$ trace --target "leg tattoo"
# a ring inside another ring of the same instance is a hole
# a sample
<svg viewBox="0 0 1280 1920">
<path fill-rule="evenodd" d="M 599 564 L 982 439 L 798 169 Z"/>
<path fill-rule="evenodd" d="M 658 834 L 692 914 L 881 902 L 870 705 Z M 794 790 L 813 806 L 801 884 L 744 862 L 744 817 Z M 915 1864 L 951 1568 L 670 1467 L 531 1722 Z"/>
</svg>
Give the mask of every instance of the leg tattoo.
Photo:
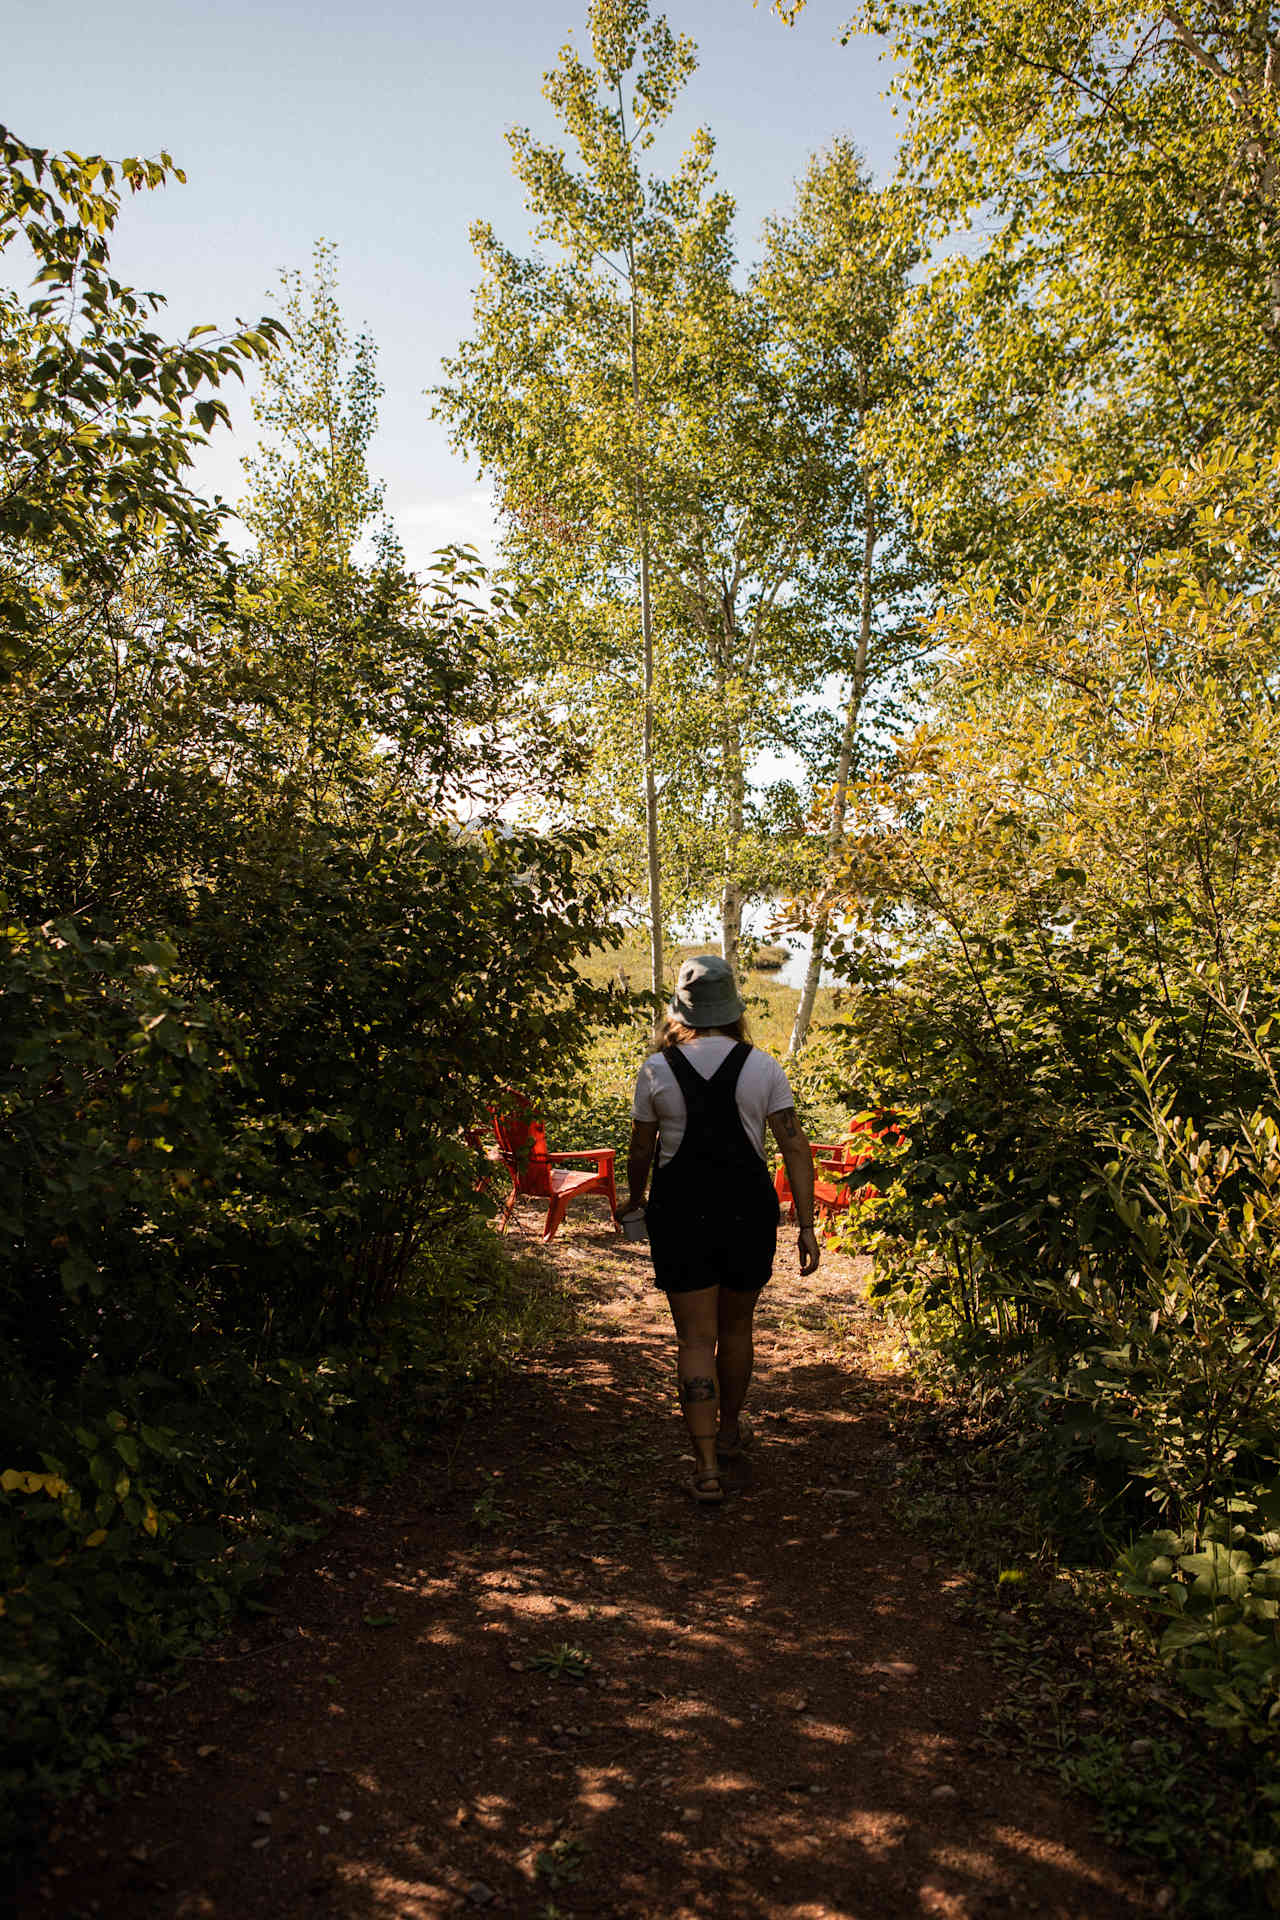
<svg viewBox="0 0 1280 1920">
<path fill-rule="evenodd" d="M 717 1396 L 717 1387 L 715 1379 L 709 1376 L 691 1376 L 680 1380 L 679 1385 L 680 1397 L 686 1405 L 716 1400 Z"/>
</svg>

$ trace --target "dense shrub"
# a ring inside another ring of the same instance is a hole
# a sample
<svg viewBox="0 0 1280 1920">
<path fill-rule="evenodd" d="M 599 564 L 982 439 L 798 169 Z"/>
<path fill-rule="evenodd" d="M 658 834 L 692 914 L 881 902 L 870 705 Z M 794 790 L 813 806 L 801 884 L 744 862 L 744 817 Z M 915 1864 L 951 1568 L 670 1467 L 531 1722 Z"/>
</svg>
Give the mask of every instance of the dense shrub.
<svg viewBox="0 0 1280 1920">
<path fill-rule="evenodd" d="M 144 1365 L 150 1350 L 173 1342 L 175 1321 L 186 1326 L 185 1349 L 203 1314 L 191 1283 L 201 1270 L 189 1242 L 220 1202 L 229 1158 L 224 1136 L 241 1090 L 239 1069 L 210 1006 L 184 993 L 174 980 L 176 953 L 166 942 L 95 939 L 65 922 L 0 930 L 0 1164 L 0 1326 L 14 1365 L 51 1384 L 72 1382 L 90 1360 L 106 1369 Z M 0 1421 L 7 1432 L 6 1459 L 23 1436 L 6 1402 Z"/>
<path fill-rule="evenodd" d="M 50 156 L 0 134 L 0 249 L 23 234 L 43 271 L 33 300 L 0 293 L 0 466 L 0 1156 L 0 1602 L 1 1822 L 20 1823 L 20 1797 L 103 1757 L 102 1714 L 144 1668 L 209 1630 L 328 1485 L 408 1447 L 480 1354 L 527 1318 L 483 1215 L 467 1128 L 498 1087 L 531 1079 L 548 1053 L 569 1066 L 609 998 L 583 980 L 576 959 L 609 939 L 610 899 L 574 877 L 585 841 L 559 823 L 568 748 L 520 680 L 519 608 L 464 557 L 446 557 L 422 580 L 407 571 L 364 465 L 378 394 L 369 342 L 349 351 L 323 252 L 312 306 L 290 304 L 291 346 L 277 321 L 212 347 L 166 342 L 150 323 L 159 304 L 112 279 L 108 251 L 120 190 L 162 183 L 170 165 Z M 258 418 L 276 438 L 252 470 L 251 551 L 235 557 L 220 540 L 223 515 L 186 484 L 191 452 L 226 413 L 211 388 L 250 358 L 266 361 Z"/>
<path fill-rule="evenodd" d="M 238 978 L 227 973 L 192 995 L 174 944 L 88 937 L 69 921 L 7 933 L 0 954 L 0 1093 L 8 1129 L 0 1157 L 0 1227 L 8 1244 L 0 1309 L 5 1336 L 40 1373 L 71 1380 L 84 1364 L 127 1370 L 165 1358 L 176 1366 L 212 1336 L 304 1342 L 348 1327 L 391 1298 L 420 1244 L 454 1215 L 474 1184 L 474 1161 L 462 1137 L 487 1089 L 525 1075 L 548 1048 L 571 1054 L 591 997 L 571 965 L 584 937 L 583 907 L 566 905 L 573 841 L 504 839 L 468 844 L 438 830 L 384 836 L 371 848 L 345 842 L 273 887 L 274 918 L 252 953 L 241 929 Z"/>
<path fill-rule="evenodd" d="M 125 1377 L 88 1368 L 68 1393 L 8 1363 L 0 1373 L 7 1428 L 24 1433 L 19 1466 L 0 1474 L 0 1662 L 4 1760 L 0 1768 L 0 1847 L 32 1838 L 31 1815 L 41 1796 L 106 1769 L 120 1743 L 105 1717 L 129 1701 L 139 1677 L 190 1652 L 220 1628 L 290 1544 L 313 1536 L 340 1487 L 390 1473 L 532 1341 L 564 1323 L 565 1306 L 544 1275 L 514 1266 L 489 1228 L 459 1224 L 445 1246 L 418 1254 L 401 1299 L 355 1340 L 303 1354 L 256 1352 L 235 1341 L 205 1340 L 200 1358 L 166 1372 L 147 1366 Z"/>
<path fill-rule="evenodd" d="M 877 1216 L 877 1289 L 914 1327 L 917 1339 L 1000 1385 L 1042 1440 L 1057 1529 L 1070 1518 L 1076 1551 L 1124 1550 L 1129 1590 L 1156 1567 L 1163 1609 L 1185 1608 L 1161 1644 L 1187 1674 L 1214 1671 L 1219 1713 L 1262 1726 L 1278 1700 L 1268 1535 L 1280 1485 L 1280 1166 L 1273 1020 L 1280 1007 L 1280 786 L 1273 749 L 1280 600 L 1268 554 L 1280 468 L 1223 450 L 1127 500 L 1076 499 L 1106 524 L 1113 558 L 1072 591 L 1045 582 L 1006 619 L 981 592 L 943 618 L 951 657 L 937 684 L 935 721 L 901 749 L 896 768 L 864 794 L 861 830 L 848 849 L 844 964 L 852 981 L 847 1062 L 855 1099 L 903 1112 L 907 1138 L 888 1159 Z"/>
</svg>

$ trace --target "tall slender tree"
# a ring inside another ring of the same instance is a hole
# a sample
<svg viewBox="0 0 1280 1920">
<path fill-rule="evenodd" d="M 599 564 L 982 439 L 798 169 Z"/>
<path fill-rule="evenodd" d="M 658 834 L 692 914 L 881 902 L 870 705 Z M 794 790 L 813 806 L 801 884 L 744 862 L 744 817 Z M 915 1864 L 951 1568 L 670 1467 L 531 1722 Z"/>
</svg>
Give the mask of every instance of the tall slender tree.
<svg viewBox="0 0 1280 1920">
<path fill-rule="evenodd" d="M 652 555 L 652 441 L 666 376 L 656 337 L 655 314 L 669 301 L 684 261 L 722 252 L 729 211 L 725 198 L 710 192 L 710 139 L 698 133 L 676 173 L 666 180 L 646 175 L 642 164 L 696 61 L 693 43 L 650 14 L 644 0 L 593 0 L 588 13 L 591 62 L 566 45 L 543 88 L 576 151 L 576 160 L 522 128 L 509 133 L 513 163 L 536 219 L 536 235 L 556 249 L 555 260 L 522 259 L 500 245 L 488 226 L 476 225 L 471 238 L 483 268 L 475 335 L 446 366 L 446 383 L 433 394 L 438 410 L 452 420 L 455 440 L 495 476 L 510 527 L 572 527 L 575 566 L 585 566 L 616 596 L 636 597 L 638 620 L 638 699 L 652 991 L 662 990 L 663 952 Z"/>
<path fill-rule="evenodd" d="M 250 489 L 241 514 L 263 550 L 297 560 L 304 550 L 325 555 L 332 563 L 347 564 L 374 528 L 383 505 L 383 487 L 369 475 L 368 456 L 382 390 L 377 374 L 375 343 L 366 331 L 352 339 L 340 305 L 337 249 L 323 239 L 315 244 L 310 279 L 295 271 L 279 275 L 289 344 L 268 361 L 252 411 L 261 436 L 255 453 L 242 461 Z M 384 525 L 383 544 L 391 536 Z"/>
<path fill-rule="evenodd" d="M 801 336 L 800 255 L 742 283 L 731 242 L 732 201 L 713 187 L 711 136 L 700 130 L 669 179 L 641 181 L 635 157 L 693 64 L 692 48 L 638 6 L 598 0 L 590 15 L 595 67 L 565 52 L 546 89 L 579 147 L 579 168 L 522 132 L 512 136 L 517 169 L 556 259 L 521 259 L 476 230 L 485 276 L 477 298 L 478 330 L 452 363 L 436 404 L 452 420 L 456 440 L 497 477 L 512 563 L 549 581 L 536 671 L 594 755 L 589 799 L 628 856 L 635 845 L 627 798 L 637 774 L 645 795 L 644 844 L 655 987 L 660 983 L 662 910 L 700 911 L 716 900 L 723 954 L 737 965 L 746 902 L 790 889 L 792 879 L 772 800 L 753 778 L 764 753 L 809 753 L 825 727 L 820 690 L 839 665 L 860 590 L 849 552 L 861 552 L 865 492 L 856 445 L 860 416 L 847 371 Z M 619 669 L 641 691 L 636 728 L 618 691 Z M 627 608 L 638 611 L 639 659 L 628 642 Z M 666 884 L 659 886 L 659 805 Z"/>
<path fill-rule="evenodd" d="M 368 460 L 381 396 L 375 344 L 367 332 L 353 333 L 343 316 L 335 248 L 320 241 L 310 274 L 281 274 L 287 342 L 268 362 L 254 408 L 261 442 L 243 464 L 250 487 L 240 512 L 256 543 L 239 570 L 242 693 L 254 704 L 254 720 L 243 729 L 245 751 L 270 756 L 297 809 L 315 820 L 351 813 L 354 803 L 397 816 L 407 803 L 430 815 L 493 814 L 537 794 L 544 811 L 562 784 L 565 761 L 538 708 L 520 697 L 508 598 L 497 584 L 488 586 L 486 615 L 466 601 L 473 574 L 446 558 L 420 578 L 409 571 Z"/>
<path fill-rule="evenodd" d="M 758 287 L 770 310 L 806 411 L 830 445 L 842 448 L 850 469 L 845 495 L 846 517 L 833 547 L 839 573 L 830 584 L 829 672 L 842 683 L 839 737 L 829 784 L 819 887 L 811 905 L 811 936 L 806 971 L 790 1037 L 789 1054 L 799 1051 L 810 1026 L 831 930 L 828 884 L 842 843 L 850 785 L 866 752 L 866 724 L 885 697 L 900 689 L 919 640 L 913 616 L 922 574 L 907 518 L 895 505 L 865 444 L 867 426 L 897 398 L 912 375 L 893 339 L 916 254 L 909 196 L 895 190 L 875 191 L 853 142 L 841 138 L 811 160 L 790 213 L 769 221 Z"/>
</svg>

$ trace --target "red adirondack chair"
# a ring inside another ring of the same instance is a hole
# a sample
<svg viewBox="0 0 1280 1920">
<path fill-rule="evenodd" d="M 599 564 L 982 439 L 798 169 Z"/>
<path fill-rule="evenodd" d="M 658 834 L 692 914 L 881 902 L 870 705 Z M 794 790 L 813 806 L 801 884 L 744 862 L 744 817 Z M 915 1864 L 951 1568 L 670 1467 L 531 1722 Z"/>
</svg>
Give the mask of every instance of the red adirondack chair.
<svg viewBox="0 0 1280 1920">
<path fill-rule="evenodd" d="M 501 1160 L 513 1180 L 500 1225 L 505 1232 L 520 1196 L 545 1197 L 549 1203 L 541 1239 L 549 1242 L 564 1220 L 570 1201 L 598 1191 L 606 1195 L 616 1227 L 617 1203 L 614 1168 L 616 1154 L 611 1148 L 550 1153 L 543 1124 L 533 1117 L 530 1104 L 525 1096 L 512 1092 L 505 1111 L 490 1107 Z M 593 1163 L 591 1171 L 567 1171 L 571 1165 L 588 1161 Z"/>
<path fill-rule="evenodd" d="M 815 1224 L 829 1228 L 835 1216 L 850 1205 L 850 1196 L 847 1177 L 849 1169 L 844 1144 L 813 1142 L 812 1146 L 815 1174 L 814 1190 Z M 794 1218 L 794 1197 L 784 1164 L 779 1167 L 775 1176 L 775 1186 L 781 1206 Z"/>
<path fill-rule="evenodd" d="M 873 1141 L 889 1136 L 897 1137 L 893 1125 L 877 1126 L 870 1117 L 854 1120 L 845 1139 L 835 1143 L 812 1143 L 815 1171 L 815 1221 L 829 1230 L 833 1227 L 837 1216 L 854 1204 L 874 1197 L 878 1190 L 870 1183 L 853 1189 L 851 1175 L 874 1156 L 872 1150 L 864 1150 L 857 1136 L 865 1134 Z M 781 1206 L 789 1210 L 789 1217 L 794 1218 L 794 1198 L 783 1163 L 775 1175 L 775 1186 Z"/>
</svg>

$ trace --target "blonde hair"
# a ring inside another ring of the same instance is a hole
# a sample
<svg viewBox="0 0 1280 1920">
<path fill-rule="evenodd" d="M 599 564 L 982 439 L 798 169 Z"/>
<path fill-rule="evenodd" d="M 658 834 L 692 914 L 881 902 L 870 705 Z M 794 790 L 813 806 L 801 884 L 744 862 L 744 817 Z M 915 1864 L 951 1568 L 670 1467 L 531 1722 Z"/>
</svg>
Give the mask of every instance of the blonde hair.
<svg viewBox="0 0 1280 1920">
<path fill-rule="evenodd" d="M 718 1034 L 736 1041 L 751 1043 L 748 1019 L 745 1013 L 734 1022 L 709 1028 L 694 1028 L 668 1012 L 659 1021 L 652 1036 L 651 1053 L 658 1053 L 688 1042 L 708 1033 Z"/>
</svg>

